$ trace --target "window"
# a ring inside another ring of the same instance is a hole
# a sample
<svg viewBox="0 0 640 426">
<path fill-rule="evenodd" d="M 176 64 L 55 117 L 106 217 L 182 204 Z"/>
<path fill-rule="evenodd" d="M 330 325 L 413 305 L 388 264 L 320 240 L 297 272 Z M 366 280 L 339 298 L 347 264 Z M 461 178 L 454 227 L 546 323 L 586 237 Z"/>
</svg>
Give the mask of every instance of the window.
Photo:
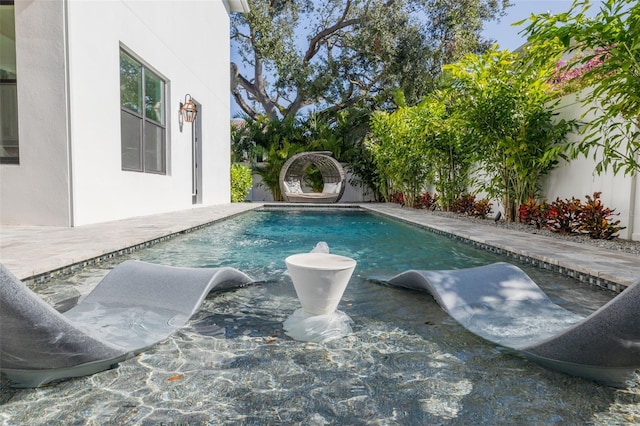
<svg viewBox="0 0 640 426">
<path fill-rule="evenodd" d="M 162 174 L 166 174 L 166 146 L 165 81 L 148 67 L 125 52 L 121 50 L 120 55 L 121 134 L 121 153 L 123 170 Z"/>
<path fill-rule="evenodd" d="M 0 105 L 0 164 L 19 164 L 18 112 L 16 57 L 14 1 L 0 0 L 0 7 Z"/>
</svg>

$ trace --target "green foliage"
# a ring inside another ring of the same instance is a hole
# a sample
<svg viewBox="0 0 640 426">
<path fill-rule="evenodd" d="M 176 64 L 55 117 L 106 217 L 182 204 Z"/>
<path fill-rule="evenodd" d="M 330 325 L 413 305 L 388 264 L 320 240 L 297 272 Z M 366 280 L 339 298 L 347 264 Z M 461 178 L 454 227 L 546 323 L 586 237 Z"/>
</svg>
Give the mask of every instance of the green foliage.
<svg viewBox="0 0 640 426">
<path fill-rule="evenodd" d="M 599 173 L 611 168 L 615 174 L 622 170 L 625 174 L 637 173 L 640 169 L 638 154 L 640 150 L 640 53 L 640 4 L 635 0 L 608 0 L 603 2 L 597 14 L 590 18 L 587 13 L 591 3 L 587 0 L 575 0 L 568 12 L 555 15 L 545 14 L 531 16 L 524 32 L 528 35 L 532 53 L 539 63 L 562 53 L 575 54 L 578 60 L 568 61 L 564 71 L 586 66 L 589 62 L 598 61 L 598 66 L 590 67 L 582 74 L 593 83 L 592 90 L 582 91 L 582 101 L 594 118 L 588 120 L 583 130 L 584 139 L 575 143 L 571 152 L 573 157 L 592 155 L 597 164 L 595 171 Z"/>
<path fill-rule="evenodd" d="M 262 179 L 260 185 L 267 188 L 271 191 L 274 201 L 282 201 L 283 197 L 281 191 L 279 181 L 280 172 L 285 163 L 291 156 L 304 151 L 304 147 L 296 144 L 290 144 L 287 140 L 281 145 L 274 144 L 270 146 L 267 155 L 267 161 L 262 165 L 255 167 Z"/>
<path fill-rule="evenodd" d="M 253 168 L 257 162 L 261 162 L 263 158 L 266 154 L 266 150 L 265 146 L 257 145 L 253 138 L 255 132 L 259 131 L 259 125 L 251 120 L 247 121 L 243 121 L 238 125 L 231 124 L 230 136 L 231 142 L 231 158 L 232 162 L 249 162 Z"/>
<path fill-rule="evenodd" d="M 575 127 L 575 123 L 554 119 L 552 93 L 546 82 L 554 71 L 553 65 L 528 67 L 528 58 L 512 52 L 493 50 L 481 55 L 468 55 L 459 62 L 444 67 L 449 73 L 449 83 L 457 95 L 456 109 L 464 126 L 471 132 L 466 147 L 487 177 L 478 183 L 491 197 L 502 199 L 507 221 L 516 220 L 516 208 L 528 198 L 539 192 L 539 180 L 557 165 L 558 159 L 564 157 L 564 142 L 568 132 Z"/>
<path fill-rule="evenodd" d="M 324 180 L 322 175 L 320 171 L 314 164 L 310 164 L 305 173 L 303 180 L 306 185 L 311 188 L 312 192 L 321 193 L 324 187 Z"/>
<path fill-rule="evenodd" d="M 303 151 L 331 151 L 337 159 L 343 161 L 349 154 L 355 157 L 357 153 L 358 136 L 360 132 L 357 121 L 346 119 L 347 111 L 342 111 L 334 116 L 327 119 L 328 114 L 321 116 L 311 113 L 306 120 L 298 119 L 270 119 L 265 116 L 260 116 L 256 119 L 246 118 L 245 125 L 232 130 L 232 151 L 236 157 L 241 156 L 248 152 L 249 160 L 262 179 L 261 185 L 269 190 L 276 201 L 282 201 L 279 182 L 280 171 L 285 162 L 292 156 Z M 306 183 L 316 191 L 321 192 L 323 183 L 321 173 L 313 167 L 309 167 L 305 179 Z M 259 162 L 257 157 L 266 157 L 265 162 Z"/>
<path fill-rule="evenodd" d="M 401 107 L 393 113 L 379 112 L 372 116 L 371 125 L 373 137 L 368 143 L 376 165 L 384 179 L 381 184 L 380 190 L 387 201 L 394 192 L 402 192 L 407 206 L 413 207 L 414 203 L 433 172 L 431 165 L 425 155 L 426 146 L 425 145 L 424 128 L 429 117 L 422 113 L 419 108 Z"/>
<path fill-rule="evenodd" d="M 260 156 L 265 155 L 267 160 L 263 163 L 257 163 L 254 157 L 250 159 L 255 169 L 260 175 L 262 179 L 260 185 L 270 190 L 275 201 L 282 201 L 282 196 L 280 191 L 279 178 L 280 170 L 288 158 L 296 153 L 304 151 L 305 139 L 304 131 L 301 122 L 292 119 L 280 120 L 271 120 L 264 116 L 260 116 L 256 119 L 246 119 L 245 125 L 232 140 L 232 152 L 244 150 L 254 154 L 260 153 Z M 233 145 L 239 140 L 240 145 Z"/>
<path fill-rule="evenodd" d="M 444 92 L 435 91 L 419 104 L 413 107 L 401 106 L 393 113 L 379 112 L 373 115 L 371 121 L 371 135 L 367 143 L 380 177 L 378 189 L 387 201 L 395 192 L 403 192 L 406 206 L 413 206 L 426 185 L 433 184 L 440 195 L 439 202 L 447 209 L 454 198 L 466 190 L 468 180 L 467 175 L 470 163 L 470 157 L 465 149 L 466 134 L 457 117 L 449 108 L 450 100 Z"/>
<path fill-rule="evenodd" d="M 383 199 L 382 194 L 376 189 L 381 187 L 380 182 L 382 178 L 375 165 L 372 155 L 365 143 L 366 137 L 369 132 L 369 124 L 371 113 L 368 109 L 359 105 L 338 112 L 334 114 L 333 124 L 332 128 L 333 132 L 341 138 L 344 150 L 341 159 L 346 165 L 347 170 L 351 173 L 350 184 L 354 186 L 358 186 L 370 189 L 373 193 L 375 201 L 379 201 Z"/>
<path fill-rule="evenodd" d="M 232 94 L 246 115 L 254 119 L 263 114 L 272 119 L 293 118 L 305 107 L 312 105 L 316 111 L 339 111 L 365 101 L 379 106 L 390 101 L 396 89 L 402 89 L 409 104 L 414 104 L 434 88 L 443 64 L 458 59 L 463 53 L 483 51 L 489 45 L 481 36 L 483 22 L 497 19 L 508 4 L 508 0 L 467 0 L 456 2 L 437 0 L 328 0 L 324 1 L 298 0 L 281 1 L 263 0 L 249 0 L 250 13 L 231 15 L 231 31 L 232 47 L 239 53 L 242 64 L 232 64 Z"/>
<path fill-rule="evenodd" d="M 353 176 L 350 183 L 372 189 L 376 200 L 380 200 L 387 185 L 365 143 L 365 135 L 369 132 L 370 116 L 374 110 L 392 108 L 394 101 L 412 106 L 437 86 L 442 64 L 455 60 L 468 51 L 480 52 L 490 45 L 481 36 L 483 23 L 498 18 L 508 4 L 507 0 L 466 0 L 459 2 L 447 2 L 440 0 L 365 0 L 361 1 L 335 0 L 316 2 L 308 0 L 275 1 L 265 0 L 249 0 L 250 14 L 234 14 L 231 18 L 232 48 L 237 51 L 241 63 L 231 63 L 232 95 L 249 121 L 259 122 L 267 120 L 286 123 L 295 122 L 294 128 L 305 128 L 305 139 L 283 136 L 295 152 L 299 143 L 309 149 L 316 145 L 327 146 L 347 167 Z M 285 148 L 269 131 L 264 135 L 252 130 L 248 137 L 244 131 L 232 133 L 234 157 L 239 159 L 246 155 L 251 161 Z M 437 174 L 450 177 L 442 185 L 443 202 L 464 183 L 452 178 L 452 174 L 464 175 L 464 170 L 451 170 L 441 167 Z M 268 127 L 264 123 L 254 129 Z M 270 168 L 278 167 L 272 160 Z"/>
<path fill-rule="evenodd" d="M 236 163 L 231 165 L 230 171 L 231 193 L 231 202 L 240 202 L 244 201 L 252 187 L 253 181 L 251 170 L 247 167 Z"/>
<path fill-rule="evenodd" d="M 425 128 L 425 135 L 428 139 L 428 148 L 426 153 L 433 164 L 434 172 L 432 183 L 439 194 L 438 202 L 443 210 L 448 210 L 455 199 L 466 192 L 470 182 L 469 173 L 473 160 L 473 155 L 469 145 L 472 135 L 465 123 L 456 99 L 457 93 L 452 88 L 433 92 L 422 105 L 430 107 L 423 112 L 431 116 L 431 126 Z"/>
</svg>

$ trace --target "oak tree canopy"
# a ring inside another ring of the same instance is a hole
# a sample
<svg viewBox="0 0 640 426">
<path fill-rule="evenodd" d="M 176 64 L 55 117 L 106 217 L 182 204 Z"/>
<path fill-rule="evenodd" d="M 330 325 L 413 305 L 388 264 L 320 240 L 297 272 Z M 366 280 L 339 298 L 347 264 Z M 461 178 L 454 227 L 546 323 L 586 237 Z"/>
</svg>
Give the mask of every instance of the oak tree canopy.
<svg viewBox="0 0 640 426">
<path fill-rule="evenodd" d="M 509 4 L 508 0 L 323 0 L 249 0 L 251 11 L 247 15 L 235 14 L 231 19 L 232 47 L 239 53 L 240 63 L 231 63 L 231 94 L 245 115 L 253 120 L 264 114 L 271 119 L 292 119 L 311 105 L 315 111 L 337 112 L 364 101 L 380 106 L 392 98 L 392 92 L 402 89 L 407 103 L 415 103 L 434 87 L 444 64 L 456 61 L 467 53 L 481 53 L 491 44 L 481 34 L 484 22 L 499 18 Z"/>
</svg>

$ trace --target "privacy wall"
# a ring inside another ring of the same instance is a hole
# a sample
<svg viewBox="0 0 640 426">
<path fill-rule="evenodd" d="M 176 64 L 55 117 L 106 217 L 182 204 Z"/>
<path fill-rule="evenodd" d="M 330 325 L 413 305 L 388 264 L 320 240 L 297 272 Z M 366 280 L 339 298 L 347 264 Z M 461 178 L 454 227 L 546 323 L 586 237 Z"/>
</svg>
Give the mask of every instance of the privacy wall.
<svg viewBox="0 0 640 426">
<path fill-rule="evenodd" d="M 605 206 L 616 210 L 620 215 L 616 217 L 626 229 L 620 232 L 620 237 L 625 239 L 640 240 L 640 189 L 637 184 L 638 176 L 626 176 L 621 173 L 614 175 L 611 170 L 599 175 L 595 173 L 596 162 L 591 158 L 581 157 L 569 162 L 563 161 L 545 178 L 542 188 L 543 195 L 550 201 L 555 200 L 557 196 L 562 199 L 574 197 L 584 200 L 586 195 L 591 195 L 595 192 L 601 192 L 601 200 Z M 582 105 L 578 99 L 579 95 L 568 95 L 563 98 L 557 110 L 558 119 L 574 119 L 582 121 L 587 121 L 593 119 L 593 113 L 583 115 L 590 109 Z M 569 136 L 570 140 L 576 140 L 582 136 L 576 133 Z"/>
</svg>

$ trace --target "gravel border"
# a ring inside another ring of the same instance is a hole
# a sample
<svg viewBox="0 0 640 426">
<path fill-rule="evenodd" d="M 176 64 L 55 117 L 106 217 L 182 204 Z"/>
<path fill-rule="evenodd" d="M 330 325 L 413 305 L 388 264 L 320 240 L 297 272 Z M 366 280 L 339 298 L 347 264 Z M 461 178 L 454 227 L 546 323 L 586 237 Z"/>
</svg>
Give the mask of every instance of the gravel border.
<svg viewBox="0 0 640 426">
<path fill-rule="evenodd" d="M 610 240 L 592 239 L 585 235 L 562 235 L 551 231 L 547 229 L 538 229 L 534 226 L 500 220 L 495 223 L 492 218 L 485 219 L 448 212 L 425 210 L 425 213 L 459 220 L 469 221 L 480 224 L 488 225 L 492 223 L 502 228 L 517 231 L 545 236 L 546 237 L 581 243 L 609 250 L 618 251 L 631 254 L 640 255 L 640 241 L 633 241 L 616 238 Z"/>
</svg>

